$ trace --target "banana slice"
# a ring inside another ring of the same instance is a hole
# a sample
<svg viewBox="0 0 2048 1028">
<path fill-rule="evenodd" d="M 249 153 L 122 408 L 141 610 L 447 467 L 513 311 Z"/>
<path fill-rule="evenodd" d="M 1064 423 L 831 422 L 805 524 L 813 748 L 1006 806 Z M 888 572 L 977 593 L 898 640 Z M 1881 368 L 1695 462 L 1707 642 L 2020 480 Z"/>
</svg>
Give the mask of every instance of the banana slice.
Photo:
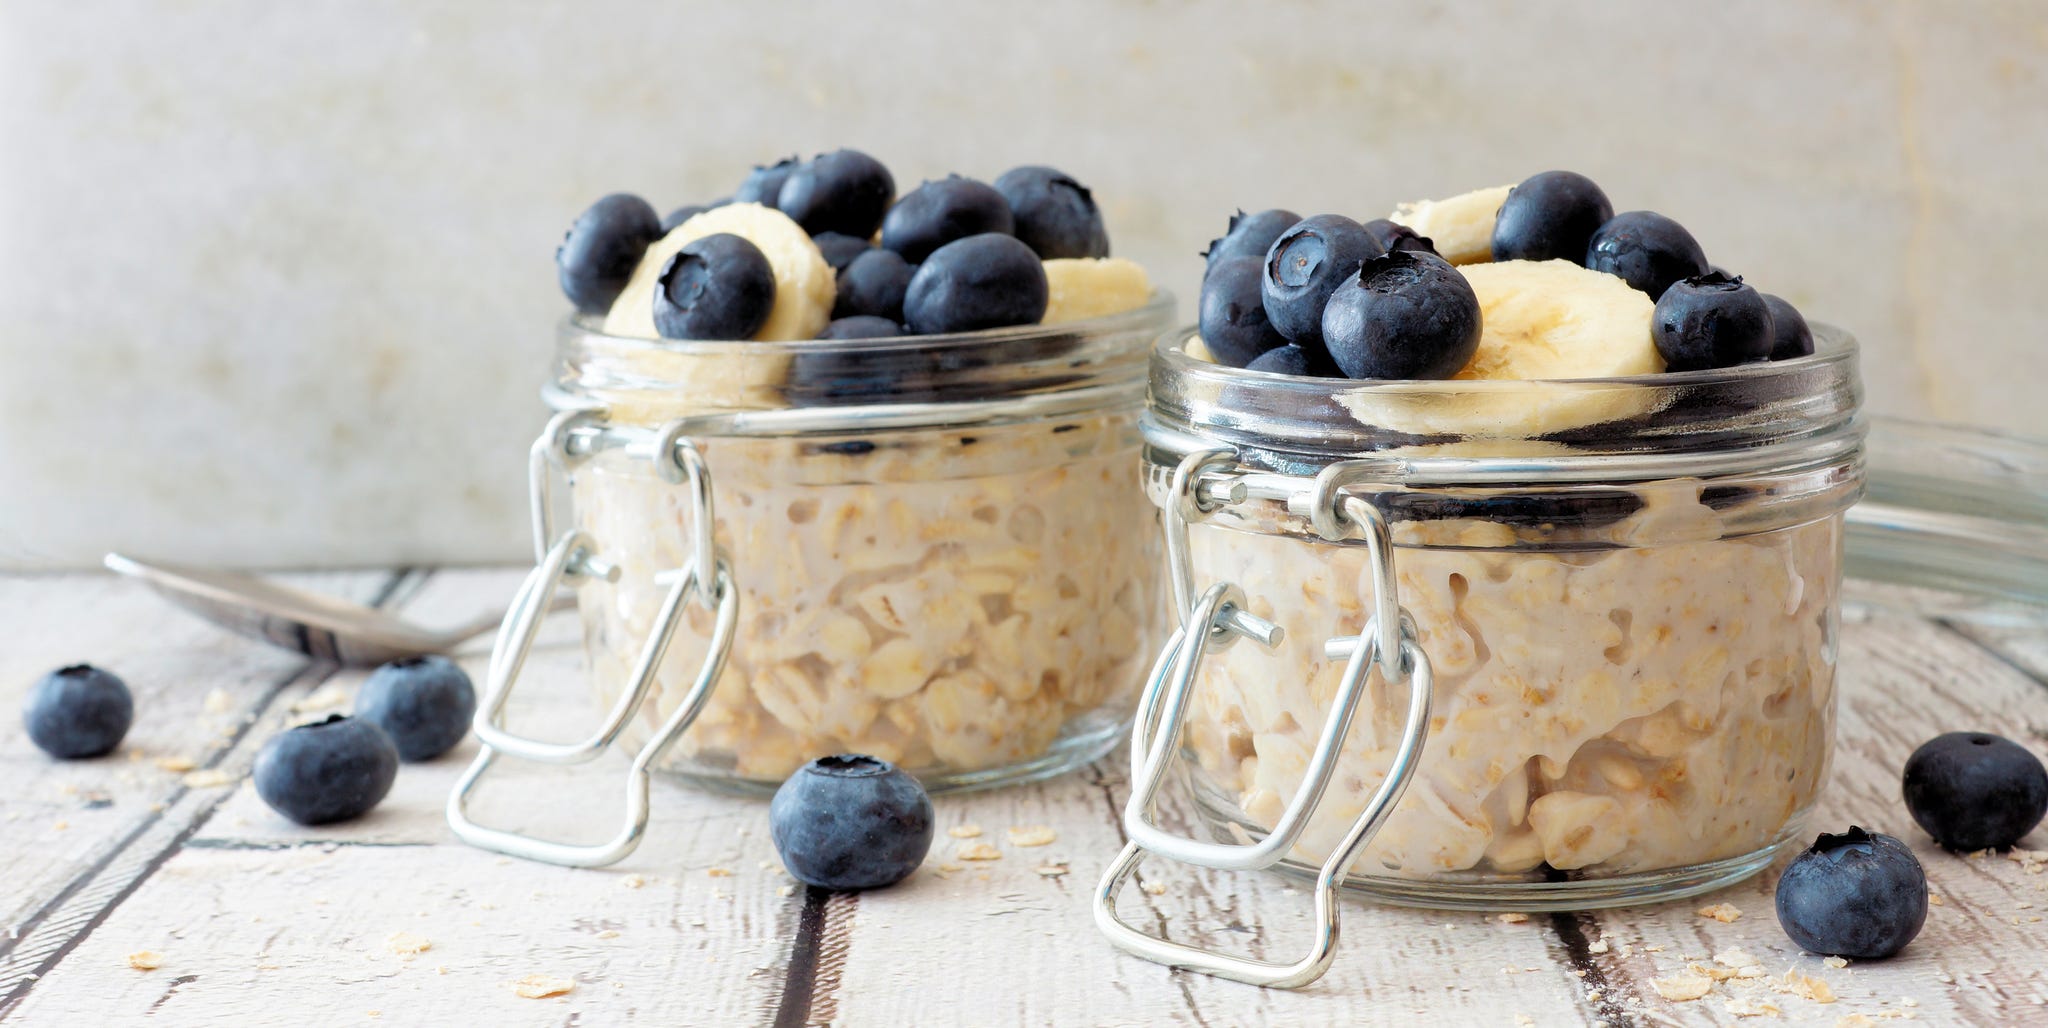
<svg viewBox="0 0 2048 1028">
<path fill-rule="evenodd" d="M 1140 264 L 1121 258 L 1050 259 L 1043 262 L 1049 286 L 1049 302 L 1041 323 L 1054 324 L 1076 321 L 1118 313 L 1142 306 L 1149 300 L 1152 290 L 1148 275 Z"/>
<path fill-rule="evenodd" d="M 734 203 L 694 215 L 650 246 L 604 321 L 605 334 L 651 339 L 660 338 L 652 319 L 653 298 L 660 269 L 683 245 L 716 233 L 729 233 L 746 238 L 763 252 L 776 275 L 776 298 L 769 317 L 752 339 L 762 341 L 813 339 L 828 324 L 835 297 L 835 275 L 807 233 L 784 213 L 758 204 Z"/>
<path fill-rule="evenodd" d="M 1441 200 L 1425 200 L 1400 205 L 1387 218 L 1429 238 L 1440 255 L 1454 264 L 1460 265 L 1491 261 L 1491 239 L 1498 210 L 1513 186 L 1504 185 L 1476 190 Z"/>
</svg>

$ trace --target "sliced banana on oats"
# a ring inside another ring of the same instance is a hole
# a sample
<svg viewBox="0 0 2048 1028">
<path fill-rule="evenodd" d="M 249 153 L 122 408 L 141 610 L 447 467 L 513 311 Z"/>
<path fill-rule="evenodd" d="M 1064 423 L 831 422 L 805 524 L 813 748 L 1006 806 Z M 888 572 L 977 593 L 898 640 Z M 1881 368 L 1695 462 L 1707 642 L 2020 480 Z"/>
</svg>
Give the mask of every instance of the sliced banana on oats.
<svg viewBox="0 0 2048 1028">
<path fill-rule="evenodd" d="M 1119 258 L 1064 258 L 1043 261 L 1049 288 L 1049 302 L 1041 323 L 1056 324 L 1076 321 L 1118 313 L 1143 306 L 1150 298 L 1152 287 L 1145 269 L 1136 262 Z"/>
<path fill-rule="evenodd" d="M 652 307 L 657 278 L 663 265 L 686 244 L 712 234 L 729 233 L 745 238 L 761 250 L 775 273 L 776 297 L 770 316 L 752 338 L 757 341 L 812 340 L 828 323 L 835 298 L 835 274 L 807 233 L 784 213 L 758 204 L 735 203 L 705 211 L 690 218 L 651 245 L 604 321 L 605 334 L 652 339 L 660 337 L 653 323 Z"/>
<path fill-rule="evenodd" d="M 1476 190 L 1440 200 L 1424 200 L 1399 205 L 1388 219 L 1405 226 L 1430 239 L 1439 255 L 1457 265 L 1490 261 L 1492 257 L 1491 239 L 1498 210 L 1514 186 L 1505 185 Z"/>
</svg>

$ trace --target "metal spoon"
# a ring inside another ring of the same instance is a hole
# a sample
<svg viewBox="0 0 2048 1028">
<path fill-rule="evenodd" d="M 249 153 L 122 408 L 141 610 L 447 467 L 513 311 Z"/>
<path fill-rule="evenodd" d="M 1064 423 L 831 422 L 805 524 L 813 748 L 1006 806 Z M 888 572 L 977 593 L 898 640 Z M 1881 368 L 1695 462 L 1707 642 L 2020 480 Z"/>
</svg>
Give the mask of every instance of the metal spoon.
<svg viewBox="0 0 2048 1028">
<path fill-rule="evenodd" d="M 428 630 L 387 612 L 331 596 L 301 590 L 245 574 L 140 561 L 111 552 L 103 558 L 106 568 L 140 581 L 169 600 L 228 630 L 318 659 L 354 666 L 373 666 L 404 657 L 444 652 L 471 638 L 497 628 L 505 615 L 502 610 L 445 630 Z M 562 596 L 550 609 L 561 609 L 573 600 Z"/>
</svg>

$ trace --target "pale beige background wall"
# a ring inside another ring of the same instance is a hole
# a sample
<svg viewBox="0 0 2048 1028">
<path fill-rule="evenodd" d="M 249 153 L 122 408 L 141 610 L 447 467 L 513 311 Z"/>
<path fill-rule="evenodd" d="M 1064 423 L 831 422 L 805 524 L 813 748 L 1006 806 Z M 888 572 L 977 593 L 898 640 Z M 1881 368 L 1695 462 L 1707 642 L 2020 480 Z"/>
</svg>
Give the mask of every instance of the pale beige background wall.
<svg viewBox="0 0 2048 1028">
<path fill-rule="evenodd" d="M 535 398 L 560 310 L 549 256 L 567 219 L 596 194 L 625 187 L 666 206 L 724 194 L 752 161 L 850 143 L 879 155 L 908 183 L 950 170 L 989 177 L 1018 162 L 1050 161 L 1089 181 L 1107 205 L 1117 251 L 1145 261 L 1192 306 L 1198 251 L 1235 205 L 1377 215 L 1399 200 L 1513 180 L 1549 166 L 1587 171 L 1623 206 L 1661 209 L 1691 226 L 1714 260 L 1862 335 L 1873 408 L 2048 434 L 2048 17 L 2044 3 L 1362 3 L 628 3 L 93 3 L 5 0 L 0 23 L 0 567 L 82 565 L 110 546 L 198 560 L 277 565 L 518 560 L 524 535 L 522 450 L 543 416 Z"/>
</svg>

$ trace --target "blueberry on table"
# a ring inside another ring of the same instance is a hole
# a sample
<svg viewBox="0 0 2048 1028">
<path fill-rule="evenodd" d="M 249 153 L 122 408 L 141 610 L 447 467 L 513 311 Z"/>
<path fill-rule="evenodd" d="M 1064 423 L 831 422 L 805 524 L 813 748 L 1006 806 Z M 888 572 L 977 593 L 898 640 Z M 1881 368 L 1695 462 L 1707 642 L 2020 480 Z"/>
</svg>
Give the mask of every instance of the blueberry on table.
<svg viewBox="0 0 2048 1028">
<path fill-rule="evenodd" d="M 910 334 L 903 326 L 887 318 L 870 315 L 852 315 L 832 320 L 816 338 L 820 340 L 846 340 L 902 337 Z"/>
<path fill-rule="evenodd" d="M 894 884 L 914 872 L 929 850 L 934 832 L 933 805 L 916 779 L 885 761 L 866 756 L 846 755 L 820 758 L 805 765 L 782 784 L 770 804 L 771 836 L 787 871 L 798 880 L 820 888 L 846 890 L 875 888 Z"/>
<path fill-rule="evenodd" d="M 767 319 L 775 302 L 776 287 L 773 269 L 764 254 L 751 241 L 732 233 L 716 233 L 693 241 L 671 256 L 659 272 L 653 302 L 653 321 L 662 338 L 684 340 L 743 340 L 751 337 Z"/>
<path fill-rule="evenodd" d="M 1231 217 L 1225 234 L 1212 242 L 1203 255 L 1206 259 L 1205 276 L 1221 262 L 1240 257 L 1254 257 L 1262 260 L 1274 242 L 1289 228 L 1302 220 L 1298 214 L 1282 209 L 1270 209 L 1247 215 L 1241 209 Z"/>
<path fill-rule="evenodd" d="M 1983 732 L 1954 732 L 1940 735 L 1917 748 L 1906 763 L 1903 774 L 1903 797 L 1915 821 L 1946 849 L 1964 852 L 2011 847 L 2039 824 L 2048 808 L 2048 772 L 2031 751 L 2005 738 Z"/>
<path fill-rule="evenodd" d="M 626 286 L 648 246 L 664 234 L 654 208 L 638 196 L 622 193 L 605 196 L 577 217 L 556 252 L 560 287 L 580 312 L 603 315 Z"/>
<path fill-rule="evenodd" d="M 855 259 L 872 248 L 868 239 L 832 232 L 824 232 L 812 239 L 826 262 L 836 273 L 841 272 Z"/>
<path fill-rule="evenodd" d="M 1779 922 L 1793 942 L 1813 953 L 1856 959 L 1881 959 L 1898 953 L 1918 934 L 1925 920 L 1929 892 L 1923 868 L 1908 846 L 1893 837 L 1852 827 L 1844 834 L 1821 833 L 1813 845 L 1790 862 L 1777 886 L 1775 902 Z"/>
<path fill-rule="evenodd" d="M 1599 227 L 1588 242 L 1583 263 L 1588 269 L 1616 275 L 1655 300 L 1661 297 L 1668 287 L 1683 279 L 1706 274 L 1711 270 L 1700 244 L 1678 222 L 1651 211 L 1631 211 L 1615 215 Z"/>
<path fill-rule="evenodd" d="M 1372 238 L 1380 254 L 1401 249 L 1436 254 L 1433 241 L 1422 236 L 1410 227 L 1385 219 L 1375 219 L 1364 223 L 1363 227 Z"/>
<path fill-rule="evenodd" d="M 475 692 L 469 676 L 454 662 L 439 655 L 404 658 L 384 664 L 367 677 L 356 696 L 354 718 L 376 725 L 392 739 L 402 760 L 409 762 L 429 760 L 449 750 L 468 733 L 476 708 Z"/>
<path fill-rule="evenodd" d="M 780 192 L 789 176 L 799 165 L 798 158 L 793 155 L 767 165 L 756 166 L 735 191 L 732 198 L 734 202 L 755 203 L 773 208 L 778 206 Z"/>
<path fill-rule="evenodd" d="M 293 727 L 271 738 L 257 755 L 252 775 L 257 794 L 274 810 L 301 825 L 317 825 L 356 818 L 373 808 L 388 794 L 397 773 L 399 754 L 390 737 L 372 723 L 335 714 L 322 721 Z"/>
<path fill-rule="evenodd" d="M 1366 261 L 1358 274 L 1347 277 L 1330 296 L 1322 318 L 1322 340 L 1335 364 L 1351 379 L 1448 379 L 1463 368 L 1477 350 L 1482 330 L 1480 305 L 1470 283 L 1450 263 L 1430 253 L 1396 250 Z"/>
<path fill-rule="evenodd" d="M 905 323 L 917 334 L 952 333 L 1007 326 L 1035 324 L 1043 317 L 1049 298 L 1049 286 L 1042 262 L 1030 248 L 1012 236 L 990 233 L 955 241 L 938 249 L 917 269 L 908 286 L 904 300 Z"/>
<path fill-rule="evenodd" d="M 1009 205 L 1014 219 L 1014 234 L 1045 260 L 1073 258 L 1105 258 L 1111 253 L 1104 221 L 1090 191 L 1075 179 L 1053 168 L 1042 166 L 1022 166 L 1003 173 L 993 184 Z"/>
<path fill-rule="evenodd" d="M 1293 225 L 1278 237 L 1266 253 L 1262 289 L 1264 305 L 1272 325 L 1291 341 L 1306 347 L 1320 346 L 1324 305 L 1340 284 L 1355 275 L 1366 259 L 1383 252 L 1360 223 L 1340 215 L 1316 215 Z"/>
<path fill-rule="evenodd" d="M 952 175 L 942 180 L 926 181 L 899 199 L 887 212 L 882 221 L 880 246 L 898 253 L 909 263 L 920 263 L 940 247 L 957 240 L 986 233 L 1014 234 L 1014 219 L 1008 201 L 995 188 L 973 179 Z"/>
<path fill-rule="evenodd" d="M 59 760 L 102 756 L 117 747 L 132 724 L 133 704 L 129 689 L 119 677 L 89 664 L 76 664 L 50 672 L 37 681 L 29 691 L 23 710 L 24 725 L 33 744 Z"/>
<path fill-rule="evenodd" d="M 1343 373 L 1326 354 L 1312 352 L 1292 343 L 1264 352 L 1245 365 L 1246 370 L 1294 376 L 1344 379 Z"/>
<path fill-rule="evenodd" d="M 728 205 L 734 201 L 729 197 L 702 204 L 688 205 L 674 209 L 662 218 L 660 225 L 662 236 L 666 234 L 698 214 L 720 207 Z"/>
<path fill-rule="evenodd" d="M 871 249 L 854 258 L 838 275 L 833 318 L 867 315 L 901 322 L 905 295 L 917 268 L 894 251 L 883 249 Z"/>
<path fill-rule="evenodd" d="M 1530 177 L 1512 188 L 1496 214 L 1491 244 L 1494 261 L 1563 259 L 1583 263 L 1593 234 L 1614 215 L 1610 201 L 1598 185 L 1585 176 L 1570 171 L 1546 171 Z"/>
<path fill-rule="evenodd" d="M 1711 272 L 1674 283 L 1656 302 L 1651 336 L 1671 372 L 1729 367 L 1769 358 L 1773 344 L 1772 313 L 1761 294 L 1737 279 Z"/>
<path fill-rule="evenodd" d="M 1785 300 L 1773 294 L 1761 294 L 1772 315 L 1773 341 L 1769 359 L 1774 361 L 1790 359 L 1810 355 L 1814 352 L 1814 343 L 1810 328 L 1798 310 Z"/>
<path fill-rule="evenodd" d="M 796 166 L 781 185 L 775 205 L 810 233 L 835 232 L 870 239 L 879 227 L 895 193 L 894 181 L 886 167 L 869 155 L 855 150 L 843 149 L 815 157 Z"/>
<path fill-rule="evenodd" d="M 1257 357 L 1290 344 L 1269 322 L 1262 298 L 1263 259 L 1247 256 L 1227 259 L 1214 266 L 1203 280 L 1199 303 L 1199 331 L 1203 342 L 1218 362 L 1234 367 L 1246 367 Z"/>
</svg>

